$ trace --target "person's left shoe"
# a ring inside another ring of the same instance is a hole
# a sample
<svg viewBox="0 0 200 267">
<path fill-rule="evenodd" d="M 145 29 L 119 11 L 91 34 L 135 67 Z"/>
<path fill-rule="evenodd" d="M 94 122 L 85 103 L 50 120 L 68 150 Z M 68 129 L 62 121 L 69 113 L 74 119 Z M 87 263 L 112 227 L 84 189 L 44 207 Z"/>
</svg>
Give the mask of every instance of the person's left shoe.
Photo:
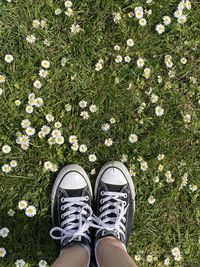
<svg viewBox="0 0 200 267">
<path fill-rule="evenodd" d="M 92 210 L 91 206 L 92 202 L 92 189 L 89 178 L 83 168 L 78 165 L 68 165 L 61 170 L 57 176 L 52 190 L 51 201 L 51 211 L 53 223 L 54 227 L 50 230 L 50 234 L 53 239 L 57 240 L 57 244 L 61 252 L 63 248 L 77 243 L 83 245 L 90 255 L 91 245 L 91 235 L 90 222 L 92 219 Z"/>
</svg>

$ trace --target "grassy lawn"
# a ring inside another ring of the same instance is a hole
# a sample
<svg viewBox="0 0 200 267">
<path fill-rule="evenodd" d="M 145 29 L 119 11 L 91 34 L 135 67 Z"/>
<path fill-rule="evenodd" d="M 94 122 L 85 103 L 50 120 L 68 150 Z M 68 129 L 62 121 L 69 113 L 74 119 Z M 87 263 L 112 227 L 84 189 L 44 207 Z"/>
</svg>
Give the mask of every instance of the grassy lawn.
<svg viewBox="0 0 200 267">
<path fill-rule="evenodd" d="M 0 229 L 7 227 L 10 232 L 6 238 L 0 231 L 0 248 L 4 248 L 6 252 L 0 249 L 0 267 L 22 266 L 15 264 L 17 260 L 24 259 L 26 267 L 37 266 L 40 260 L 45 260 L 50 265 L 57 255 L 54 242 L 48 234 L 51 227 L 50 200 L 51 189 L 58 169 L 67 164 L 74 163 L 82 165 L 89 174 L 93 185 L 99 170 L 104 163 L 111 160 L 122 160 L 131 172 L 136 188 L 136 211 L 129 249 L 130 256 L 142 267 L 150 266 L 200 267 L 200 217 L 199 194 L 200 160 L 199 151 L 200 121 L 199 52 L 200 6 L 198 1 L 193 1 L 191 10 L 188 0 L 183 10 L 177 0 L 135 1 L 91 0 L 75 1 L 66 15 L 65 1 L 42 0 L 0 0 L 0 7 Z M 24 200 L 36 208 L 36 215 L 32 217 L 25 215 L 25 211 L 18 208 L 18 202 Z M 76 146 L 68 142 L 71 135 L 77 135 L 79 145 L 84 144 L 88 147 L 85 153 L 78 151 Z M 178 14 L 179 18 L 175 18 L 174 13 L 179 5 L 182 15 Z M 135 134 L 138 142 L 130 142 L 130 134 Z M 60 133 L 64 136 L 62 140 L 50 137 Z M 97 158 L 94 162 L 88 159 L 90 154 L 95 154 Z M 181 253 L 173 252 L 176 246 Z M 163 23 L 163 16 L 169 16 L 171 21 L 167 17 Z M 45 131 L 52 131 L 45 135 Z"/>
</svg>

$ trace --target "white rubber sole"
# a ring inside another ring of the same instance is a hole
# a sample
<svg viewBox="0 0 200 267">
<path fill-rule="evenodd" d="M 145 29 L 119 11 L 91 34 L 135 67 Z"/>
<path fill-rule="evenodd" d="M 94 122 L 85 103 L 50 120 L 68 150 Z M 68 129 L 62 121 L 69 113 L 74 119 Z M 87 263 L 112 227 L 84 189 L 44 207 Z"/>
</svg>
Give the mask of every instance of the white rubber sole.
<svg viewBox="0 0 200 267">
<path fill-rule="evenodd" d="M 135 188 L 134 184 L 132 180 L 132 178 L 127 168 L 122 162 L 116 161 L 113 161 L 106 163 L 101 169 L 97 177 L 95 185 L 94 196 L 96 200 L 97 191 L 100 180 L 105 170 L 109 168 L 113 168 L 113 167 L 117 168 L 123 172 L 128 183 L 130 187 L 131 195 L 131 196 L 133 203 L 134 213 L 135 211 Z"/>
<path fill-rule="evenodd" d="M 73 164 L 65 166 L 61 169 L 56 178 L 52 189 L 51 198 L 51 214 L 53 219 L 53 207 L 56 194 L 57 189 L 61 181 L 65 175 L 69 172 L 73 171 L 78 172 L 83 176 L 86 181 L 86 182 L 89 187 L 89 191 L 90 189 L 91 196 L 93 196 L 92 188 L 89 177 L 88 176 L 84 169 L 79 165 Z"/>
</svg>

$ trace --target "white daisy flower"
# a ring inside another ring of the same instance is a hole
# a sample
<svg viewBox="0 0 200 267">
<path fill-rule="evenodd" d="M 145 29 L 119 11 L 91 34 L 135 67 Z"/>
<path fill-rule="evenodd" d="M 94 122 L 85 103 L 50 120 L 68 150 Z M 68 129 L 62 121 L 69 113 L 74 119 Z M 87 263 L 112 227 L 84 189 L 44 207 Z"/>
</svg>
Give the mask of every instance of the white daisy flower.
<svg viewBox="0 0 200 267">
<path fill-rule="evenodd" d="M 157 158 L 159 161 L 164 159 L 165 157 L 165 155 L 163 154 L 159 154 L 157 157 Z"/>
<path fill-rule="evenodd" d="M 83 100 L 82 99 L 79 103 L 79 106 L 82 108 L 86 108 L 87 106 L 87 101 Z"/>
<path fill-rule="evenodd" d="M 4 60 L 8 63 L 12 63 L 14 61 L 14 57 L 10 54 L 7 54 L 4 59 L 6 59 Z"/>
<path fill-rule="evenodd" d="M 39 28 L 40 26 L 40 21 L 37 19 L 36 19 L 32 21 L 32 24 L 33 28 Z"/>
<path fill-rule="evenodd" d="M 131 61 L 131 57 L 129 56 L 125 56 L 124 58 L 125 62 L 130 63 Z"/>
<path fill-rule="evenodd" d="M 171 252 L 174 257 L 180 255 L 180 251 L 178 247 L 174 247 L 176 248 L 171 249 Z"/>
<path fill-rule="evenodd" d="M 0 229 L 0 236 L 4 238 L 6 238 L 8 235 L 10 231 L 9 230 L 7 227 L 2 227 L 4 228 Z"/>
<path fill-rule="evenodd" d="M 0 84 L 2 84 L 6 81 L 6 77 L 4 75 L 0 74 Z"/>
<path fill-rule="evenodd" d="M 38 264 L 39 267 L 47 267 L 47 262 L 44 260 L 40 260 Z"/>
<path fill-rule="evenodd" d="M 187 20 L 187 16 L 185 15 L 180 15 L 182 16 L 178 17 L 178 20 L 177 20 L 179 24 L 184 24 Z"/>
<path fill-rule="evenodd" d="M 16 106 L 20 106 L 21 105 L 21 101 L 20 100 L 16 100 L 15 103 Z"/>
<path fill-rule="evenodd" d="M 73 16 L 73 9 L 71 8 L 66 8 L 68 9 L 64 12 L 66 16 L 70 17 Z"/>
<path fill-rule="evenodd" d="M 21 144 L 21 148 L 24 150 L 27 150 L 29 148 L 29 144 Z"/>
<path fill-rule="evenodd" d="M 147 22 L 145 18 L 141 18 L 140 20 L 139 18 L 139 22 L 140 26 L 144 26 L 142 27 L 146 26 Z"/>
<path fill-rule="evenodd" d="M 123 60 L 122 56 L 121 55 L 117 55 L 115 59 L 116 64 L 117 63 L 121 63 Z"/>
<path fill-rule="evenodd" d="M 185 6 L 189 11 L 192 7 L 191 2 L 188 0 L 186 0 L 185 5 Z"/>
<path fill-rule="evenodd" d="M 151 195 L 148 199 L 148 203 L 150 204 L 154 204 L 155 202 L 155 198 Z"/>
<path fill-rule="evenodd" d="M 56 144 L 60 145 L 64 144 L 65 139 L 64 138 L 63 136 L 58 136 L 54 138 L 56 139 L 55 140 Z"/>
<path fill-rule="evenodd" d="M 72 7 L 73 3 L 70 1 L 65 1 L 64 5 L 65 3 L 65 7 L 69 8 Z"/>
<path fill-rule="evenodd" d="M 29 137 L 26 135 L 23 135 L 19 136 L 18 140 L 19 138 L 19 144 L 28 145 L 29 143 Z"/>
<path fill-rule="evenodd" d="M 10 146 L 6 144 L 7 145 L 3 145 L 2 148 L 2 152 L 5 154 L 7 154 L 11 152 L 11 147 Z"/>
<path fill-rule="evenodd" d="M 61 128 L 62 124 L 58 121 L 59 122 L 55 122 L 54 127 L 58 129 Z"/>
<path fill-rule="evenodd" d="M 155 112 L 156 116 L 163 116 L 164 114 L 164 109 L 162 107 L 158 106 L 155 108 Z"/>
<path fill-rule="evenodd" d="M 89 117 L 89 113 L 86 111 L 82 111 L 80 114 L 81 118 L 82 116 L 84 120 L 87 120 Z"/>
<path fill-rule="evenodd" d="M 87 146 L 85 144 L 81 144 L 79 148 L 79 150 L 81 153 L 85 153 L 87 150 Z"/>
<path fill-rule="evenodd" d="M 65 105 L 65 109 L 67 112 L 71 111 L 72 108 L 71 103 L 70 105 L 69 103 Z"/>
<path fill-rule="evenodd" d="M 103 65 L 99 62 L 95 64 L 95 69 L 96 71 L 100 71 L 103 67 Z"/>
<path fill-rule="evenodd" d="M 56 14 L 54 15 L 60 15 L 62 12 L 63 11 L 59 8 L 57 8 L 54 13 Z"/>
<path fill-rule="evenodd" d="M 110 117 L 110 122 L 111 124 L 115 124 L 116 123 L 116 119 L 112 117 L 111 119 Z"/>
<path fill-rule="evenodd" d="M 134 12 L 135 12 L 135 16 L 138 20 L 139 19 L 143 18 L 144 12 L 143 13 L 143 9 L 140 5 L 139 7 L 135 7 Z"/>
<path fill-rule="evenodd" d="M 1 170 L 2 168 L 2 172 L 9 173 L 11 170 L 11 168 L 9 164 L 4 164 L 3 166 L 2 164 Z"/>
<path fill-rule="evenodd" d="M 110 138 L 105 140 L 105 145 L 109 147 L 110 146 L 112 146 L 113 142 L 114 141 Z"/>
<path fill-rule="evenodd" d="M 120 51 L 121 47 L 119 45 L 115 45 L 114 48 L 115 51 Z"/>
<path fill-rule="evenodd" d="M 105 123 L 101 125 L 101 129 L 106 132 L 110 129 L 110 124 L 106 123 Z"/>
<path fill-rule="evenodd" d="M 38 80 L 36 80 L 33 85 L 36 89 L 40 89 L 42 87 L 42 83 Z"/>
<path fill-rule="evenodd" d="M 41 23 L 41 28 L 43 28 L 43 29 L 48 27 L 47 21 L 45 20 L 41 20 L 40 25 Z"/>
<path fill-rule="evenodd" d="M 164 263 L 165 266 L 169 266 L 170 264 L 170 258 L 165 258 Z"/>
<path fill-rule="evenodd" d="M 191 121 L 191 116 L 189 114 L 185 114 L 187 115 L 183 116 L 183 119 L 185 123 L 190 123 Z"/>
<path fill-rule="evenodd" d="M 53 122 L 54 120 L 54 116 L 52 114 L 48 114 L 45 116 L 47 121 L 49 122 Z"/>
<path fill-rule="evenodd" d="M 177 18 L 179 18 L 182 14 L 182 10 L 176 10 L 174 13 L 174 17 Z"/>
<path fill-rule="evenodd" d="M 13 168 L 17 167 L 17 161 L 16 160 L 12 160 L 10 163 L 10 166 Z"/>
<path fill-rule="evenodd" d="M 79 147 L 78 143 L 73 143 L 71 147 L 71 148 L 73 151 L 77 151 L 79 148 Z"/>
<path fill-rule="evenodd" d="M 137 135 L 132 133 L 132 134 L 129 135 L 129 142 L 132 143 L 136 143 L 138 140 L 138 136 Z"/>
<path fill-rule="evenodd" d="M 169 183 L 173 183 L 174 182 L 174 178 L 172 177 L 172 173 L 170 171 L 166 171 L 164 175 L 165 175 L 166 179 L 166 182 Z"/>
<path fill-rule="evenodd" d="M 43 131 L 39 131 L 38 133 L 38 137 L 41 139 L 43 139 L 46 135 Z"/>
<path fill-rule="evenodd" d="M 5 248 L 1 247 L 0 248 L 0 258 L 1 258 L 5 257 L 7 252 L 6 252 Z"/>
<path fill-rule="evenodd" d="M 96 169 L 94 167 L 90 172 L 91 175 L 95 175 L 96 173 Z"/>
<path fill-rule="evenodd" d="M 141 255 L 138 254 L 134 256 L 135 260 L 137 261 L 141 261 L 142 258 Z"/>
<path fill-rule="evenodd" d="M 43 104 L 44 103 L 42 98 L 39 97 L 35 99 L 35 106 L 37 107 L 41 107 Z"/>
<path fill-rule="evenodd" d="M 182 64 L 186 64 L 187 63 L 187 59 L 184 57 L 183 58 L 182 57 L 180 61 Z"/>
<path fill-rule="evenodd" d="M 53 172 L 57 172 L 58 171 L 58 167 L 57 164 L 52 164 L 52 166 L 50 170 Z"/>
<path fill-rule="evenodd" d="M 121 12 L 114 12 L 113 15 L 113 20 L 115 23 L 119 23 L 122 18 L 121 14 L 119 13 Z"/>
<path fill-rule="evenodd" d="M 44 169 L 46 170 L 50 170 L 52 167 L 52 162 L 48 161 L 44 162 Z"/>
<path fill-rule="evenodd" d="M 26 37 L 26 41 L 31 44 L 35 43 L 36 39 L 35 35 L 31 34 L 33 35 L 27 35 Z"/>
<path fill-rule="evenodd" d="M 146 260 L 148 262 L 153 262 L 153 256 L 151 255 L 147 255 Z M 152 202 L 152 204 L 153 204 L 153 203 Z"/>
<path fill-rule="evenodd" d="M 171 18 L 169 16 L 165 16 L 164 15 L 163 20 L 164 25 L 169 25 L 171 22 Z"/>
<path fill-rule="evenodd" d="M 7 216 L 13 217 L 15 215 L 15 211 L 13 209 L 9 209 L 7 213 L 9 215 Z"/>
<path fill-rule="evenodd" d="M 128 39 L 126 42 L 127 46 L 131 47 L 134 46 L 134 42 L 133 39 Z"/>
<path fill-rule="evenodd" d="M 165 30 L 165 28 L 163 24 L 159 24 L 157 25 L 156 26 L 156 31 L 159 33 L 157 34 L 162 34 Z"/>
<path fill-rule="evenodd" d="M 145 64 L 144 59 L 140 57 L 139 59 L 138 57 L 137 64 L 138 68 L 142 68 Z"/>
<path fill-rule="evenodd" d="M 190 184 L 189 187 L 190 191 L 194 192 L 198 189 L 197 185 L 193 184 Z"/>
<path fill-rule="evenodd" d="M 30 105 L 26 106 L 26 110 L 25 108 L 26 112 L 26 113 L 31 114 L 33 112 L 34 108 Z"/>
<path fill-rule="evenodd" d="M 97 159 L 96 155 L 94 154 L 90 154 L 88 158 L 90 162 L 95 162 Z"/>
<path fill-rule="evenodd" d="M 71 135 L 69 138 L 69 143 L 73 144 L 77 144 L 78 143 L 78 139 L 76 135 Z"/>
<path fill-rule="evenodd" d="M 36 210 L 35 206 L 31 205 L 27 207 L 25 211 L 26 216 L 31 217 L 35 216 L 37 211 Z"/>
<path fill-rule="evenodd" d="M 16 267 L 23 267 L 27 264 L 26 263 L 23 259 L 20 259 L 15 262 Z"/>
<path fill-rule="evenodd" d="M 81 25 L 76 24 L 72 24 L 72 26 L 70 28 L 72 34 L 75 35 L 79 33 L 82 29 L 80 26 Z"/>
<path fill-rule="evenodd" d="M 35 129 L 32 127 L 27 127 L 25 131 L 28 137 L 29 136 L 33 136 L 35 133 Z"/>
<path fill-rule="evenodd" d="M 43 131 L 45 135 L 48 135 L 50 133 L 51 129 L 49 126 L 45 125 L 43 125 L 41 129 L 42 133 Z"/>
<path fill-rule="evenodd" d="M 61 136 L 61 131 L 57 129 L 56 129 L 52 131 L 51 135 L 55 138 Z"/>
<path fill-rule="evenodd" d="M 46 78 L 47 77 L 49 73 L 48 70 L 41 69 L 40 71 L 39 69 L 39 76 L 43 78 Z"/>
<path fill-rule="evenodd" d="M 157 95 L 153 94 L 152 94 L 150 98 L 150 102 L 153 103 L 157 103 L 159 99 L 159 97 Z"/>
<path fill-rule="evenodd" d="M 128 155 L 124 154 L 122 154 L 121 158 L 120 156 L 120 160 L 122 163 L 126 163 L 128 160 Z"/>
<path fill-rule="evenodd" d="M 97 112 L 98 109 L 96 105 L 92 104 L 94 105 L 90 105 L 89 108 L 90 112 L 94 113 Z"/>
<path fill-rule="evenodd" d="M 22 200 L 18 202 L 18 207 L 20 210 L 27 209 L 25 208 L 29 205 L 28 204 L 26 200 Z"/>
</svg>

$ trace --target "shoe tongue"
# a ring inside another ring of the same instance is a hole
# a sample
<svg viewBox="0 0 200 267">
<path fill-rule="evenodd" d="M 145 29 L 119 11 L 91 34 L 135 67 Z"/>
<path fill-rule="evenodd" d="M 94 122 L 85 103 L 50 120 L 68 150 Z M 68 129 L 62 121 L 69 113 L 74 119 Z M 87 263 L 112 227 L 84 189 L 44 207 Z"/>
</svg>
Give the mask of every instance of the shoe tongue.
<svg viewBox="0 0 200 267">
<path fill-rule="evenodd" d="M 105 183 L 105 184 L 109 191 L 116 192 L 121 192 L 121 191 L 124 186 L 125 185 L 116 185 Z"/>
</svg>

